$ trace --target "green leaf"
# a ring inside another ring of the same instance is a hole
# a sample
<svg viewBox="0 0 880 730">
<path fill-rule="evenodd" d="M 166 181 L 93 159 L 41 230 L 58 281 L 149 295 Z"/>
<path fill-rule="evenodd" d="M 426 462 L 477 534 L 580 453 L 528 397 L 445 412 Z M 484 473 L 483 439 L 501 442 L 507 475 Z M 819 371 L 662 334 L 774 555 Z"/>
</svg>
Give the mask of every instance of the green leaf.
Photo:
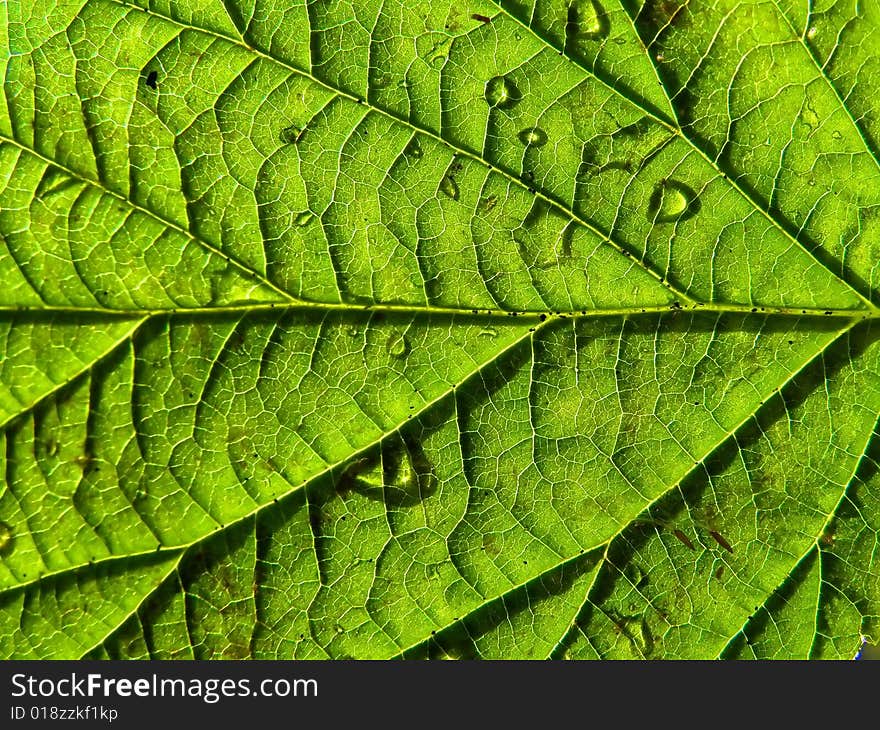
<svg viewBox="0 0 880 730">
<path fill-rule="evenodd" d="M 0 652 L 4 657 L 303 658 L 853 657 L 863 638 L 880 639 L 880 162 L 879 10 L 870 2 L 619 0 L 280 2 L 276 0 L 13 0 L 0 6 L 0 280 Z"/>
</svg>

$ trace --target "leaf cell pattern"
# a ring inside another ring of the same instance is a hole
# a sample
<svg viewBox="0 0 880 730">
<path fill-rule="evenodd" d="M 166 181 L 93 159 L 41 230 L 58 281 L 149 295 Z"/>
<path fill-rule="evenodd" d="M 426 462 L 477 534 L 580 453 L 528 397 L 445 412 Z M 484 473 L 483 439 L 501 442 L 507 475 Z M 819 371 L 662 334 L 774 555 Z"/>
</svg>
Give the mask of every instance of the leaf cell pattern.
<svg viewBox="0 0 880 730">
<path fill-rule="evenodd" d="M 13 658 L 851 658 L 866 637 L 876 641 L 880 601 L 880 109 L 877 105 L 880 9 L 857 0 L 518 0 L 461 2 L 209 0 L 11 0 L 0 10 L 0 421 L 0 653 Z"/>
</svg>

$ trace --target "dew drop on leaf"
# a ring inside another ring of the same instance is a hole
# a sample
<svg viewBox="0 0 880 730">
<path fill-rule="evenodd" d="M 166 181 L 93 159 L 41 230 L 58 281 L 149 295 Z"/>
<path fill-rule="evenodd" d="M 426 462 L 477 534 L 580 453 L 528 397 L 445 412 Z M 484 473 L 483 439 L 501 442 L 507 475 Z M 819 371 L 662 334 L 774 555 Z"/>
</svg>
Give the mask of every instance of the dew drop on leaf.
<svg viewBox="0 0 880 730">
<path fill-rule="evenodd" d="M 377 89 L 384 89 L 391 85 L 392 79 L 391 75 L 380 70 L 371 80 L 371 87 Z"/>
<path fill-rule="evenodd" d="M 4 554 L 11 551 L 13 544 L 14 537 L 12 529 L 6 523 L 0 522 L 0 554 Z"/>
<path fill-rule="evenodd" d="M 420 443 L 412 439 L 397 437 L 384 442 L 378 451 L 357 460 L 349 466 L 343 477 L 345 484 L 349 487 L 369 498 L 384 502 L 398 507 L 416 504 L 432 493 L 437 485 L 433 469 Z"/>
<path fill-rule="evenodd" d="M 303 227 L 307 225 L 312 219 L 314 217 L 311 211 L 306 210 L 299 213 L 294 217 L 294 222 L 297 227 Z"/>
<path fill-rule="evenodd" d="M 459 200 L 459 188 L 454 178 L 450 174 L 446 174 L 441 180 L 439 188 L 442 193 L 453 200 Z"/>
<path fill-rule="evenodd" d="M 386 348 L 389 354 L 394 357 L 403 357 L 409 352 L 409 345 L 404 335 L 400 334 L 392 333 L 387 342 Z"/>
<path fill-rule="evenodd" d="M 302 134 L 302 128 L 294 125 L 292 125 L 283 129 L 280 134 L 281 142 L 285 144 L 295 144 L 300 138 Z"/>
<path fill-rule="evenodd" d="M 510 108 L 520 101 L 521 97 L 517 87 L 508 79 L 503 76 L 495 76 L 486 83 L 485 92 L 485 99 L 491 107 L 506 109 Z"/>
<path fill-rule="evenodd" d="M 46 454 L 51 457 L 58 455 L 59 448 L 57 440 L 51 437 L 46 443 Z"/>
<path fill-rule="evenodd" d="M 404 153 L 407 156 L 415 159 L 419 159 L 423 156 L 423 152 L 420 141 L 416 138 L 413 138 L 405 148 Z"/>
<path fill-rule="evenodd" d="M 567 29 L 567 37 L 570 42 L 578 40 L 597 40 L 607 36 L 610 29 L 610 23 L 607 15 L 598 0 L 572 0 L 568 6 Z"/>
<path fill-rule="evenodd" d="M 546 133 L 541 129 L 537 127 L 533 127 L 519 131 L 518 138 L 523 145 L 539 147 L 545 145 L 548 138 Z"/>
<path fill-rule="evenodd" d="M 648 206 L 648 219 L 656 223 L 667 223 L 686 219 L 696 214 L 699 209 L 699 202 L 695 193 L 683 183 L 672 180 L 663 180 L 656 185 L 651 195 Z"/>
<path fill-rule="evenodd" d="M 636 138 L 644 135 L 651 131 L 654 126 L 654 122 L 647 116 L 643 116 L 633 123 L 623 126 L 618 130 L 617 134 L 626 137 Z"/>
<path fill-rule="evenodd" d="M 488 213 L 494 208 L 498 201 L 497 196 L 493 195 L 489 196 L 481 199 L 480 203 L 480 207 L 483 212 Z"/>
<path fill-rule="evenodd" d="M 428 48 L 423 48 L 420 53 L 431 67 L 436 70 L 441 70 L 449 58 L 454 38 L 451 36 L 444 36 L 435 42 Z M 430 43 L 430 36 L 426 36 L 426 37 Z"/>
</svg>

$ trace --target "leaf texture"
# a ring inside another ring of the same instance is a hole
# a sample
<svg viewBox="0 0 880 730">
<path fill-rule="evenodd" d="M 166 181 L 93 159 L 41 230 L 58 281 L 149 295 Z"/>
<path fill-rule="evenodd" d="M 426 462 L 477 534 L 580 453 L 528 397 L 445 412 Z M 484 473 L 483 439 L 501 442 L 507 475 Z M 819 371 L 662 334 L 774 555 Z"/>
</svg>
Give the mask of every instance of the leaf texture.
<svg viewBox="0 0 880 730">
<path fill-rule="evenodd" d="M 526 0 L 459 2 L 214 0 L 12 0 L 0 7 L 0 278 L 0 654 L 20 658 L 851 658 L 865 637 L 878 639 L 880 516 L 880 124 L 877 73 L 880 15 L 875 5 L 855 0 Z"/>
</svg>

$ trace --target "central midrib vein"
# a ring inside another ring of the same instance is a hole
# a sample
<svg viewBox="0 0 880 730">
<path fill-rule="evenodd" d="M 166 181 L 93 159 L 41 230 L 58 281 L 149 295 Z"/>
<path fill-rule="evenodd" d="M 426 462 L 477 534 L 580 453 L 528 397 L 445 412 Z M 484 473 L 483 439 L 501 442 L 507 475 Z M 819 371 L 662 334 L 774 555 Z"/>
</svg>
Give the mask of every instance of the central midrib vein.
<svg viewBox="0 0 880 730">
<path fill-rule="evenodd" d="M 95 307 L 34 307 L 0 306 L 0 316 L 35 316 L 59 314 L 95 317 L 105 316 L 109 319 L 156 317 L 215 317 L 227 315 L 239 317 L 252 313 L 282 312 L 366 314 L 384 313 L 393 315 L 455 317 L 461 317 L 509 321 L 516 318 L 541 321 L 549 319 L 583 319 L 603 317 L 625 317 L 654 316 L 673 313 L 684 314 L 749 315 L 770 317 L 821 318 L 842 318 L 857 321 L 880 319 L 880 308 L 872 305 L 859 309 L 809 307 L 759 306 L 749 304 L 719 303 L 687 303 L 675 302 L 661 305 L 564 310 L 510 310 L 437 306 L 429 305 L 366 304 L 298 301 L 294 302 L 259 302 L 195 308 L 141 309 L 118 309 Z"/>
</svg>

